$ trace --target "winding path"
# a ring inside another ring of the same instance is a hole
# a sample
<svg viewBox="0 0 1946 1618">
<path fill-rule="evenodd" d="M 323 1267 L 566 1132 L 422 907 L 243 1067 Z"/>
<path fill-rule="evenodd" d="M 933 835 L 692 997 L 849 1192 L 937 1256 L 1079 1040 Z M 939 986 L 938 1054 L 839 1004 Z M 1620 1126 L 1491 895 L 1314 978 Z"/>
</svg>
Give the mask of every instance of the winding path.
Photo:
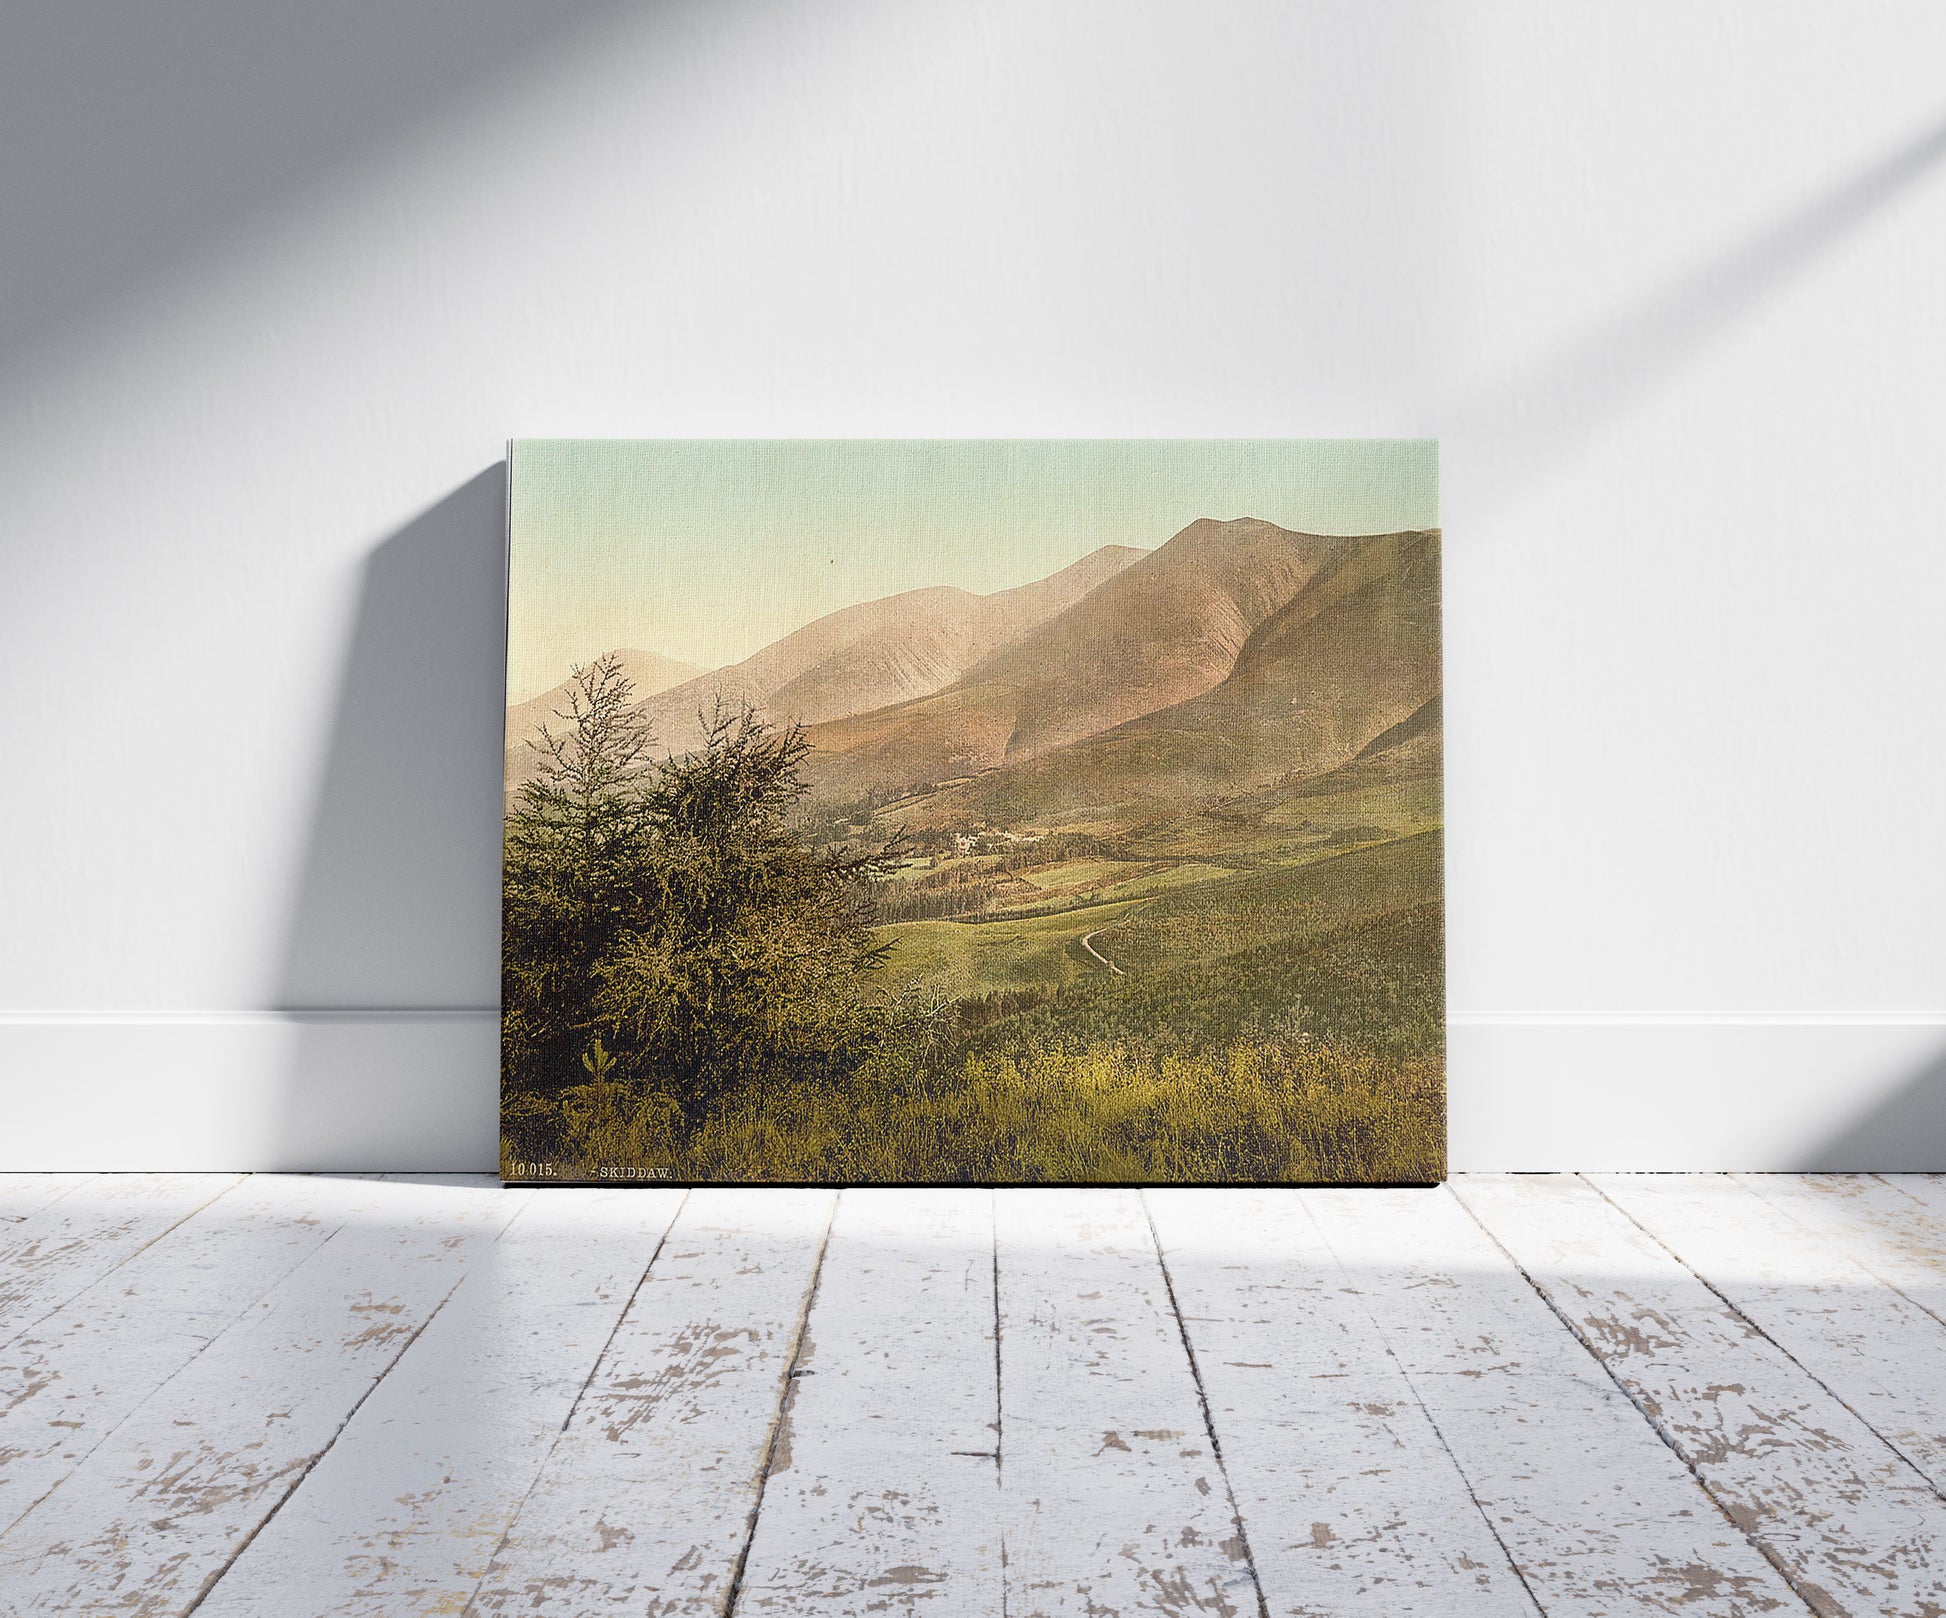
<svg viewBox="0 0 1946 1618">
<path fill-rule="evenodd" d="M 1121 967 L 1110 960 L 1095 949 L 1092 941 L 1102 929 L 1098 928 L 1082 936 L 1080 942 L 1086 953 L 1115 975 L 1126 975 Z"/>
</svg>

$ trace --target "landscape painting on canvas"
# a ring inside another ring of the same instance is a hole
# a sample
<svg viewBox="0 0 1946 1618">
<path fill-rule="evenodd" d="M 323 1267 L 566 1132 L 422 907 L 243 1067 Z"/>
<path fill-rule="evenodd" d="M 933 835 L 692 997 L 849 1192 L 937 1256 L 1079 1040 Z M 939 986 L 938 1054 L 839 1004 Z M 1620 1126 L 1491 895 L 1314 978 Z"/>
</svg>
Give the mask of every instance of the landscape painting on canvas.
<svg viewBox="0 0 1946 1618">
<path fill-rule="evenodd" d="M 1443 1178 L 1445 1133 L 1439 545 L 1436 446 L 1422 441 L 519 441 L 512 447 L 502 1026 L 503 1175 L 517 1181 L 1125 1183 L 1428 1182 Z"/>
</svg>

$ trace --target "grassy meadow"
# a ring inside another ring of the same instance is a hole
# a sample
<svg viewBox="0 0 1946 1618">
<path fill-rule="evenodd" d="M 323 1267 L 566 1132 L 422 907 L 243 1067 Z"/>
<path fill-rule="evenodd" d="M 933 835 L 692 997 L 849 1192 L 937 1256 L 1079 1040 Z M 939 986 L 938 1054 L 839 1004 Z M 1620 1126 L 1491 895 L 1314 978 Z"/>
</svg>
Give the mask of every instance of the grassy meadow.
<svg viewBox="0 0 1946 1618">
<path fill-rule="evenodd" d="M 839 1080 L 785 1084 L 763 1074 L 727 1094 L 692 1128 L 620 1085 L 577 1087 L 547 1155 L 581 1164 L 640 1164 L 673 1181 L 838 1182 L 1428 1182 L 1444 1177 L 1443 915 L 1437 781 L 1422 779 L 1257 794 L 1121 831 L 1105 824 L 931 837 L 936 852 L 911 854 L 880 885 L 894 906 L 902 889 L 944 894 L 965 913 L 882 925 L 876 991 L 887 1004 L 927 1007 L 931 1016 Z M 910 799 L 827 826 L 827 837 L 857 838 L 907 827 L 926 805 Z"/>
</svg>

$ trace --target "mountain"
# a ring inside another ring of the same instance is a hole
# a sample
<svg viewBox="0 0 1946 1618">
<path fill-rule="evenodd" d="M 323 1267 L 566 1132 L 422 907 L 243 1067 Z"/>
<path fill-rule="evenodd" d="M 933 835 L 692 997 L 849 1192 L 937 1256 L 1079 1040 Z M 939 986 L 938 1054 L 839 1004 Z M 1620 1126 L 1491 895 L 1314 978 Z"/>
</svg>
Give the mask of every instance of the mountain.
<svg viewBox="0 0 1946 1618">
<path fill-rule="evenodd" d="M 613 654 L 621 659 L 623 670 L 633 683 L 638 699 L 650 697 L 695 678 L 701 671 L 692 665 L 639 649 L 621 649 Z M 567 708 L 572 681 L 567 680 L 536 697 L 508 708 L 506 734 L 509 748 L 517 750 L 546 723 L 559 728 L 554 715 Z"/>
<path fill-rule="evenodd" d="M 1125 728 L 1145 744 L 1170 740 L 1185 761 L 1192 759 L 1213 788 L 1226 789 L 1272 773 L 1303 777 L 1336 768 L 1394 729 L 1403 730 L 1440 691 L 1438 534 L 1421 532 L 1368 537 L 1353 543 L 1332 567 L 1252 636 L 1228 679 L 1204 696 Z"/>
<path fill-rule="evenodd" d="M 1435 531 L 1341 539 L 1329 564 L 1249 634 L 1226 677 L 1203 692 L 1043 754 L 1017 761 L 927 799 L 913 823 L 981 819 L 1013 824 L 1087 818 L 1093 811 L 1123 822 L 1279 782 L 1294 783 L 1340 771 L 1344 783 L 1380 783 L 1436 771 L 1439 739 L 1439 536 Z"/>
<path fill-rule="evenodd" d="M 1103 546 L 1048 577 L 1020 587 L 981 596 L 950 586 L 918 589 L 839 610 L 779 639 L 741 662 L 685 681 L 642 705 L 663 746 L 679 751 L 693 745 L 701 732 L 697 713 L 711 710 L 717 699 L 750 703 L 774 719 L 815 724 L 924 697 L 960 679 L 969 669 L 1065 610 L 1148 554 L 1141 549 Z"/>
<path fill-rule="evenodd" d="M 1439 739 L 1438 532 L 1343 537 L 1303 534 L 1249 518 L 1193 523 L 1152 552 L 1107 546 L 1041 581 L 984 597 L 948 587 L 916 590 L 845 608 L 787 635 L 737 664 L 670 684 L 666 659 L 635 674 L 662 746 L 679 751 L 695 742 L 699 713 L 721 698 L 805 723 L 812 748 L 804 773 L 822 798 L 843 800 L 888 793 L 925 793 L 906 815 L 914 825 L 984 820 L 1004 824 L 1139 820 L 1188 805 L 1271 788 L 1287 794 L 1324 775 L 1377 784 L 1436 772 Z M 509 713 L 534 724 L 563 703 L 565 686 Z M 510 787 L 522 761 L 509 754 Z"/>
<path fill-rule="evenodd" d="M 807 774 L 824 792 L 837 797 L 950 779 L 1029 759 L 1208 692 L 1230 677 L 1251 639 L 1356 541 L 1292 532 L 1254 518 L 1223 522 L 1205 519 L 1188 527 L 1037 628 L 969 669 L 963 677 L 928 696 L 811 727 Z"/>
</svg>

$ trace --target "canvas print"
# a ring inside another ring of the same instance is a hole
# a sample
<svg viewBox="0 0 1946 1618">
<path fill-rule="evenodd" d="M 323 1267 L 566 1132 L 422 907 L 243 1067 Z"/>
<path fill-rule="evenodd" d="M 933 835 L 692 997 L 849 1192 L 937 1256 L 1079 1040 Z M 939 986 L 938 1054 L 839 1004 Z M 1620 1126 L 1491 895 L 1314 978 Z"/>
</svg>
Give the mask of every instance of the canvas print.
<svg viewBox="0 0 1946 1618">
<path fill-rule="evenodd" d="M 1428 441 L 519 441 L 511 448 L 503 933 L 502 1174 L 524 1182 L 1413 1183 L 1444 1177 L 1440 580 L 1436 447 Z"/>
</svg>

